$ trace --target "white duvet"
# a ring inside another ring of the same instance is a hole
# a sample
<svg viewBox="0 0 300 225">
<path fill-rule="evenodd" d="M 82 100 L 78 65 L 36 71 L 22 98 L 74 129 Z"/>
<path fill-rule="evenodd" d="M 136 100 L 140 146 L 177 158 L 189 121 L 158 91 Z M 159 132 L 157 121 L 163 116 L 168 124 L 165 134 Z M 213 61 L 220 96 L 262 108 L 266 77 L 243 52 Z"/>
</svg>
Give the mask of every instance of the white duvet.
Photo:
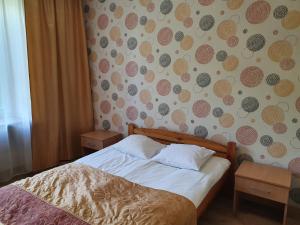
<svg viewBox="0 0 300 225">
<path fill-rule="evenodd" d="M 202 167 L 201 171 L 197 171 L 182 169 L 164 165 L 150 160 L 141 159 L 121 152 L 115 149 L 113 145 L 104 149 L 79 159 L 76 162 L 91 166 L 97 168 L 114 175 L 120 176 L 130 181 L 144 186 L 167 191 L 172 192 L 190 199 L 197 208 L 213 186 L 222 176 L 229 167 L 231 163 L 227 160 L 219 157 L 213 157 Z"/>
</svg>

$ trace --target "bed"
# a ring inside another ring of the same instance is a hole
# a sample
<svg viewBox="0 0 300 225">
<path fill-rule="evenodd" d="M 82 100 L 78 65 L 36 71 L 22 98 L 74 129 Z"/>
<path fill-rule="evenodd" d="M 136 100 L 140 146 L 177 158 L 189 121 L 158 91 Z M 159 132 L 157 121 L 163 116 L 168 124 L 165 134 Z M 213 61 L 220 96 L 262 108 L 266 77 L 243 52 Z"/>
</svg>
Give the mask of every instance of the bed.
<svg viewBox="0 0 300 225">
<path fill-rule="evenodd" d="M 216 155 L 208 161 L 200 172 L 176 168 L 140 158 L 120 152 L 113 145 L 71 163 L 41 173 L 33 177 L 24 179 L 0 189 L 0 223 L 9 224 L 160 224 L 189 225 L 196 224 L 196 218 L 200 217 L 219 191 L 224 187 L 226 182 L 231 187 L 234 172 L 236 148 L 234 142 L 229 142 L 226 146 L 194 136 L 161 129 L 138 128 L 135 124 L 128 124 L 128 135 L 139 134 L 149 137 L 163 144 L 178 143 L 191 144 L 205 147 L 216 151 Z"/>
<path fill-rule="evenodd" d="M 234 179 L 234 174 L 236 167 L 236 142 L 228 142 L 226 146 L 207 139 L 203 139 L 192 135 L 175 132 L 163 129 L 155 129 L 139 128 L 134 124 L 128 124 L 128 134 L 139 134 L 147 136 L 152 138 L 155 140 L 165 144 L 176 143 L 192 144 L 202 146 L 212 150 L 216 151 L 216 156 L 222 158 L 226 159 L 230 162 L 230 166 L 223 174 L 219 179 L 210 189 L 200 204 L 197 208 L 197 218 L 201 217 L 201 216 L 209 205 L 226 183 L 228 189 L 233 191 Z"/>
</svg>

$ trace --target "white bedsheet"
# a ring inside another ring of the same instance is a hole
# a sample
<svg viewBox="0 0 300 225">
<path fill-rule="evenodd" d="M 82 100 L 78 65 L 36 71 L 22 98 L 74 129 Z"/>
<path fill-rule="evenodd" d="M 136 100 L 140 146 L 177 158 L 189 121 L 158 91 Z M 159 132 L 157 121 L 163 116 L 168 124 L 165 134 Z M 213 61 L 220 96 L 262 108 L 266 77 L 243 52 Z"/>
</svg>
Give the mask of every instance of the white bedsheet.
<svg viewBox="0 0 300 225">
<path fill-rule="evenodd" d="M 91 167 L 98 168 L 108 173 L 122 177 L 130 181 L 144 186 L 167 191 L 183 196 L 191 200 L 197 208 L 198 207 L 206 195 L 215 183 L 219 180 L 230 165 L 229 161 L 223 158 L 217 157 L 212 157 L 204 166 L 200 171 L 187 170 L 164 165 L 150 160 L 141 159 L 121 152 L 116 149 L 111 146 L 79 159 L 76 162 L 91 166 Z"/>
</svg>

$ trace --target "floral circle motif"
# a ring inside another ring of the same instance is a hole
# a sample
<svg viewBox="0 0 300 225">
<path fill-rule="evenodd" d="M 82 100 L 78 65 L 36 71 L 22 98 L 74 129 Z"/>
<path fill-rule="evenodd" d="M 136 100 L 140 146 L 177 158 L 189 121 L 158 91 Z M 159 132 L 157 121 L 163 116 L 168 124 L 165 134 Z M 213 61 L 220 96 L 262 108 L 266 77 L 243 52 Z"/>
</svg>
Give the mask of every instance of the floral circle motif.
<svg viewBox="0 0 300 225">
<path fill-rule="evenodd" d="M 225 128 L 229 128 L 233 126 L 234 122 L 234 117 L 229 113 L 225 113 L 219 118 L 219 122 L 221 126 Z"/>
<path fill-rule="evenodd" d="M 278 84 L 280 80 L 280 76 L 278 74 L 272 73 L 268 75 L 266 79 L 266 83 L 271 86 Z"/>
<path fill-rule="evenodd" d="M 213 57 L 214 53 L 214 49 L 209 45 L 206 44 L 204 45 L 199 46 L 196 52 L 195 57 L 198 62 L 198 63 L 202 64 L 206 64 L 210 62 Z"/>
<path fill-rule="evenodd" d="M 141 16 L 139 22 L 141 25 L 145 25 L 146 24 L 148 19 L 147 18 L 146 16 Z"/>
<path fill-rule="evenodd" d="M 282 70 L 289 70 L 293 69 L 295 65 L 295 61 L 291 58 L 285 58 L 280 61 L 280 66 Z"/>
<path fill-rule="evenodd" d="M 222 116 L 224 112 L 223 112 L 222 108 L 218 107 L 216 108 L 214 108 L 212 113 L 213 113 L 214 116 L 217 117 L 217 118 Z"/>
<path fill-rule="evenodd" d="M 108 25 L 109 20 L 107 15 L 105 14 L 103 14 L 99 16 L 97 23 L 99 28 L 102 30 L 106 29 L 106 28 Z"/>
<path fill-rule="evenodd" d="M 169 14 L 172 10 L 173 6 L 173 4 L 171 0 L 163 0 L 160 6 L 160 12 L 165 15 Z"/>
<path fill-rule="evenodd" d="M 269 15 L 271 10 L 271 7 L 269 3 L 263 0 L 259 0 L 261 1 L 256 1 L 250 5 L 247 9 L 246 14 L 246 18 L 249 23 L 253 24 L 257 24 L 261 23 L 265 21 Z"/>
<path fill-rule="evenodd" d="M 231 94 L 232 90 L 232 88 L 231 83 L 227 80 L 223 79 L 225 80 L 218 80 L 214 85 L 213 90 L 216 96 L 219 97 L 223 98 L 224 97 Z"/>
<path fill-rule="evenodd" d="M 202 138 L 206 138 L 208 135 L 208 131 L 206 127 L 200 125 L 196 127 L 195 126 L 194 133 L 195 135 L 200 137 Z"/>
<path fill-rule="evenodd" d="M 291 30 L 296 28 L 300 26 L 300 11 L 296 10 L 293 10 L 289 11 L 287 15 L 282 19 L 281 23 L 284 28 L 288 30 Z"/>
<path fill-rule="evenodd" d="M 175 94 L 179 94 L 181 92 L 182 88 L 180 85 L 176 85 L 173 87 L 173 91 Z"/>
<path fill-rule="evenodd" d="M 116 4 L 115 3 L 111 3 L 109 7 L 110 11 L 113 12 L 116 10 Z"/>
<path fill-rule="evenodd" d="M 260 143 L 264 146 L 270 146 L 273 142 L 273 138 L 271 136 L 267 135 L 263 135 L 260 139 Z"/>
<path fill-rule="evenodd" d="M 233 47 L 237 46 L 239 42 L 239 38 L 236 36 L 232 36 L 227 39 L 227 43 L 229 47 Z"/>
<path fill-rule="evenodd" d="M 255 66 L 251 66 L 246 68 L 241 72 L 240 79 L 242 84 L 247 87 L 254 87 L 258 86 L 261 82 L 263 78 L 264 75 L 262 70 L 259 68 Z"/>
<path fill-rule="evenodd" d="M 176 73 L 174 74 L 181 75 L 186 74 L 188 70 L 188 63 L 185 59 L 181 58 L 180 58 L 176 60 L 173 65 L 173 71 Z"/>
<path fill-rule="evenodd" d="M 203 31 L 207 31 L 211 29 L 214 25 L 215 21 L 214 17 L 211 15 L 206 15 L 204 16 L 200 19 L 199 26 Z"/>
<path fill-rule="evenodd" d="M 101 82 L 101 86 L 104 91 L 105 91 L 109 90 L 110 86 L 110 84 L 108 80 L 104 80 Z"/>
<path fill-rule="evenodd" d="M 157 84 L 156 89 L 158 93 L 162 96 L 165 96 L 169 94 L 171 89 L 171 84 L 168 80 L 164 79 L 160 80 Z"/>
<path fill-rule="evenodd" d="M 229 106 L 233 104 L 235 100 L 233 96 L 229 95 L 227 95 L 223 97 L 223 102 L 224 104 Z"/>
<path fill-rule="evenodd" d="M 289 96 L 293 92 L 295 88 L 294 83 L 293 83 L 289 80 L 279 80 L 281 81 L 274 86 L 273 85 L 273 89 L 276 94 L 277 95 L 281 97 L 285 97 Z"/>
<path fill-rule="evenodd" d="M 248 126 L 241 126 L 236 132 L 236 138 L 241 144 L 246 145 L 251 145 L 255 143 L 257 139 L 258 135 L 257 131 L 252 127 Z"/>
<path fill-rule="evenodd" d="M 105 100 L 101 102 L 100 106 L 101 112 L 105 113 L 103 114 L 108 114 L 110 112 L 111 108 L 111 104 L 106 100 Z"/>
<path fill-rule="evenodd" d="M 223 50 L 219 51 L 218 51 L 216 55 L 216 59 L 219 61 L 223 62 L 226 58 L 227 56 L 227 52 Z"/>
<path fill-rule="evenodd" d="M 273 105 L 269 105 L 264 108 L 261 114 L 261 116 L 264 122 L 269 125 L 273 125 L 277 123 L 283 122 L 284 120 L 284 112 L 280 107 Z"/>
<path fill-rule="evenodd" d="M 172 120 L 175 124 L 180 125 L 185 124 L 186 120 L 186 116 L 184 112 L 181 110 L 176 110 L 174 111 L 173 111 L 171 116 Z"/>
<path fill-rule="evenodd" d="M 275 133 L 280 134 L 282 134 L 286 132 L 287 131 L 287 127 L 286 124 L 282 123 L 277 123 L 273 125 L 273 129 Z"/>
<path fill-rule="evenodd" d="M 259 108 L 259 104 L 258 100 L 254 97 L 247 97 L 243 99 L 242 102 L 241 107 L 242 105 L 243 110 L 246 110 L 244 111 L 251 113 L 249 112 L 253 112 L 255 111 Z"/>
<path fill-rule="evenodd" d="M 103 120 L 102 125 L 103 129 L 105 130 L 109 130 L 111 127 L 110 122 L 107 120 Z"/>
<path fill-rule="evenodd" d="M 128 94 L 131 96 L 135 96 L 137 94 L 138 90 L 137 86 L 134 84 L 130 84 L 128 87 Z"/>
<path fill-rule="evenodd" d="M 196 79 L 196 84 L 197 82 L 198 86 L 203 87 L 207 87 L 211 82 L 211 78 L 209 74 L 207 73 L 202 73 L 198 75 Z"/>
<path fill-rule="evenodd" d="M 126 17 L 125 22 L 126 27 L 130 30 L 132 30 L 137 26 L 138 22 L 138 18 L 137 14 L 133 13 L 129 13 Z"/>
<path fill-rule="evenodd" d="M 146 74 L 148 69 L 147 68 L 145 65 L 142 65 L 140 68 L 140 73 L 144 75 Z"/>
<path fill-rule="evenodd" d="M 209 103 L 204 100 L 199 100 L 194 103 L 192 108 L 194 115 L 200 118 L 207 117 L 209 114 L 211 107 Z"/>
<path fill-rule="evenodd" d="M 267 150 L 268 150 L 268 152 L 272 157 L 277 158 L 282 158 L 287 152 L 286 146 L 283 144 L 279 142 L 274 142 L 273 144 L 269 146 Z"/>
<path fill-rule="evenodd" d="M 127 42 L 128 49 L 133 50 L 137 47 L 137 39 L 134 37 L 130 37 Z"/>
<path fill-rule="evenodd" d="M 108 38 L 104 36 L 104 38 L 103 36 L 100 40 L 100 45 L 102 48 L 106 48 L 107 47 L 109 43 Z"/>
<path fill-rule="evenodd" d="M 110 65 L 109 61 L 105 58 L 105 59 L 100 60 L 99 65 L 99 70 L 103 73 L 107 73 L 109 71 Z"/>
<path fill-rule="evenodd" d="M 268 50 L 268 55 L 271 60 L 275 62 L 279 62 L 282 60 L 286 58 L 291 58 L 291 57 L 293 53 L 293 48 L 291 44 L 291 43 L 286 40 L 278 40 L 280 41 L 273 42 L 270 46 Z"/>
<path fill-rule="evenodd" d="M 236 33 L 237 28 L 235 22 L 232 20 L 224 20 L 218 25 L 217 30 L 217 34 L 221 39 L 226 40 L 232 36 L 234 36 Z"/>
<path fill-rule="evenodd" d="M 117 56 L 117 51 L 114 49 L 111 50 L 111 55 L 113 58 Z"/>
<path fill-rule="evenodd" d="M 261 50 L 264 46 L 266 42 L 265 37 L 261 34 L 255 34 L 251 36 L 250 36 L 247 41 L 247 47 L 249 50 L 254 52 L 257 51 Z"/>
<path fill-rule="evenodd" d="M 135 121 L 138 117 L 138 112 L 137 108 L 133 106 L 129 106 L 126 111 L 127 118 L 132 121 Z"/>
<path fill-rule="evenodd" d="M 159 62 L 162 67 L 166 67 L 170 65 L 171 61 L 171 59 L 170 55 L 165 53 L 166 54 L 161 55 L 159 59 Z"/>
<path fill-rule="evenodd" d="M 166 27 L 163 28 L 158 32 L 157 39 L 160 44 L 164 46 L 168 45 L 172 40 L 173 36 L 173 32 L 170 28 Z"/>
<path fill-rule="evenodd" d="M 147 118 L 147 113 L 143 111 L 141 112 L 140 113 L 140 118 L 143 120 Z"/>
<path fill-rule="evenodd" d="M 179 41 L 183 40 L 184 36 L 184 33 L 181 31 L 177 31 L 179 32 L 176 32 L 175 36 L 175 40 L 178 41 Z"/>
<path fill-rule="evenodd" d="M 161 103 L 158 108 L 158 112 L 163 116 L 165 116 L 169 113 L 170 109 L 168 105 L 168 104 L 165 103 Z"/>
<path fill-rule="evenodd" d="M 274 8 L 273 15 L 275 19 L 280 19 L 284 18 L 287 14 L 288 12 L 288 8 L 286 6 L 282 5 L 281 5 L 279 7 L 278 5 L 275 9 Z"/>
</svg>

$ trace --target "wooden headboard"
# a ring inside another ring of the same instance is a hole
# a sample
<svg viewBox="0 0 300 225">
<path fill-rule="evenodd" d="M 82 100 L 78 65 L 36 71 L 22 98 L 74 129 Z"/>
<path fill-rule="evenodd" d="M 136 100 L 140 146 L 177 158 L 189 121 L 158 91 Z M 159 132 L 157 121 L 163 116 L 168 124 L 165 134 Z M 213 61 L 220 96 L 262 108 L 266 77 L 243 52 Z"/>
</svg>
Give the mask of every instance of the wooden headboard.
<svg viewBox="0 0 300 225">
<path fill-rule="evenodd" d="M 230 172 L 232 177 L 236 166 L 236 142 L 228 142 L 226 146 L 207 139 L 204 139 L 193 135 L 176 132 L 163 129 L 159 129 L 139 128 L 134 124 L 128 124 L 128 135 L 139 134 L 147 136 L 161 143 L 166 144 L 174 143 L 189 144 L 197 145 L 203 147 L 216 151 L 216 155 L 220 157 L 228 159 L 231 163 L 231 167 Z"/>
</svg>

